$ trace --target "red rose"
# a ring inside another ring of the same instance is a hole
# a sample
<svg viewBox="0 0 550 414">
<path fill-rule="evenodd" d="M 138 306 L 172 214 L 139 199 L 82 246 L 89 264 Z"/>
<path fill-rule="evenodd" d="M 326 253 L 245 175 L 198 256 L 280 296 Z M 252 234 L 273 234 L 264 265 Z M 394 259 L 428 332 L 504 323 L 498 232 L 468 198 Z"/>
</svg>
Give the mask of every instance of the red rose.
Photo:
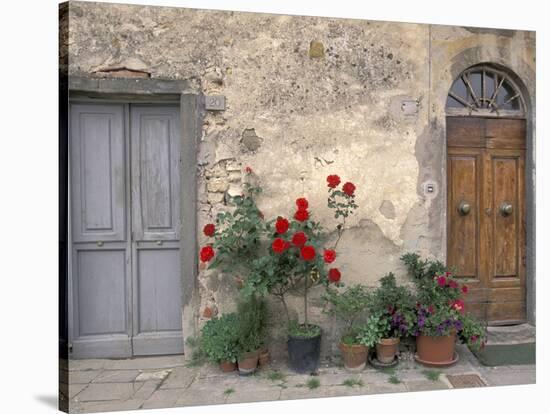
<svg viewBox="0 0 550 414">
<path fill-rule="evenodd" d="M 349 196 L 351 196 L 353 195 L 356 188 L 354 184 L 350 182 L 346 182 L 343 186 L 342 188 L 344 192 L 345 193 Z"/>
<path fill-rule="evenodd" d="M 462 291 L 464 294 L 468 293 L 468 286 L 464 285 L 462 287 Z"/>
<path fill-rule="evenodd" d="M 277 233 L 282 234 L 283 234 L 287 231 L 289 227 L 289 223 L 287 219 L 280 217 L 278 217 L 275 225 Z"/>
<path fill-rule="evenodd" d="M 304 232 L 296 232 L 292 238 L 292 243 L 297 247 L 302 247 L 307 241 L 307 237 Z"/>
<path fill-rule="evenodd" d="M 449 287 L 453 288 L 454 289 L 458 288 L 458 286 L 457 282 L 454 281 L 454 280 L 450 280 L 452 281 L 449 281 Z"/>
<path fill-rule="evenodd" d="M 200 252 L 200 260 L 203 262 L 207 262 L 211 260 L 215 255 L 214 249 L 209 245 L 202 247 L 201 251 Z"/>
<path fill-rule="evenodd" d="M 309 217 L 309 212 L 306 210 L 299 210 L 295 212 L 294 218 L 297 220 L 301 222 L 306 221 Z"/>
<path fill-rule="evenodd" d="M 307 209 L 309 204 L 306 198 L 299 198 L 296 200 L 296 204 L 298 208 L 298 210 L 305 210 Z"/>
<path fill-rule="evenodd" d="M 245 170 L 247 174 L 250 174 L 254 171 L 250 168 L 252 167 L 247 166 L 245 169 Z"/>
<path fill-rule="evenodd" d="M 464 302 L 461 300 L 458 299 L 452 302 L 452 308 L 456 310 L 461 313 L 465 312 L 464 311 Z"/>
<path fill-rule="evenodd" d="M 331 268 L 328 273 L 329 282 L 330 281 L 335 283 L 338 282 L 341 278 L 341 274 L 339 270 L 335 268 Z"/>
<path fill-rule="evenodd" d="M 309 245 L 307 246 L 302 247 L 300 252 L 301 256 L 304 260 L 309 261 L 313 260 L 315 258 L 316 252 L 314 247 Z"/>
<path fill-rule="evenodd" d="M 337 175 L 329 175 L 327 178 L 328 187 L 333 188 L 337 187 L 340 183 L 341 181 L 339 176 Z"/>
<path fill-rule="evenodd" d="M 273 242 L 272 243 L 272 250 L 276 253 L 282 253 L 285 249 L 285 242 L 283 239 L 279 238 L 275 238 Z"/>
<path fill-rule="evenodd" d="M 445 287 L 447 281 L 445 277 L 444 276 L 440 276 L 437 278 L 437 282 L 440 287 Z"/>
<path fill-rule="evenodd" d="M 325 263 L 331 263 L 335 260 L 336 256 L 336 252 L 334 250 L 330 249 L 326 249 L 325 251 L 324 249 L 324 259 Z"/>
<path fill-rule="evenodd" d="M 206 224 L 203 229 L 203 232 L 206 236 L 211 237 L 214 235 L 215 231 L 215 225 L 210 223 L 211 224 Z"/>
</svg>

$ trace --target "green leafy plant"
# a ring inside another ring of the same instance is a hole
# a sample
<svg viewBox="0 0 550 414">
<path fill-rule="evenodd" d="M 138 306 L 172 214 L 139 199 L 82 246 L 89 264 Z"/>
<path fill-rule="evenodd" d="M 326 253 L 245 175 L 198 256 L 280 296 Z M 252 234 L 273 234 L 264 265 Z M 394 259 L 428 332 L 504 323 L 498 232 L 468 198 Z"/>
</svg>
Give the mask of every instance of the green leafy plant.
<svg viewBox="0 0 550 414">
<path fill-rule="evenodd" d="M 364 325 L 358 329 L 357 338 L 358 343 L 362 344 L 368 347 L 372 347 L 376 345 L 383 336 L 383 333 L 389 329 L 389 324 L 388 319 L 382 318 L 380 314 L 374 314 L 370 315 L 365 325 Z"/>
<path fill-rule="evenodd" d="M 401 380 L 396 376 L 398 375 L 392 375 L 388 378 L 388 382 L 392 384 L 397 384 L 401 383 Z"/>
<path fill-rule="evenodd" d="M 201 347 L 200 338 L 188 337 L 185 342 L 188 348 L 192 350 L 191 359 L 186 362 L 186 367 L 195 367 L 203 365 L 206 360 L 206 355 Z"/>
<path fill-rule="evenodd" d="M 290 321 L 288 325 L 288 335 L 296 337 L 308 338 L 312 338 L 318 336 L 321 332 L 320 327 L 316 325 L 308 324 L 300 324 L 295 321 Z"/>
<path fill-rule="evenodd" d="M 217 213 L 216 225 L 210 224 L 206 225 L 203 231 L 206 236 L 214 238 L 211 246 L 216 253 L 214 258 L 208 267 L 212 269 L 218 268 L 224 272 L 231 273 L 240 273 L 246 275 L 250 272 L 252 261 L 261 255 L 261 242 L 266 230 L 266 224 L 261 213 L 256 204 L 256 196 L 263 191 L 260 187 L 245 183 L 243 195 L 231 197 L 229 202 L 234 208 L 230 211 Z"/>
<path fill-rule="evenodd" d="M 222 361 L 236 362 L 239 353 L 238 336 L 238 319 L 236 313 L 229 313 L 219 317 L 213 318 L 207 322 L 201 330 L 200 347 L 201 350 L 209 361 L 215 363 Z"/>
<path fill-rule="evenodd" d="M 431 381 L 438 381 L 439 378 L 441 373 L 440 371 L 427 370 L 423 370 L 422 372 L 427 379 Z"/>
<path fill-rule="evenodd" d="M 357 340 L 358 329 L 356 325 L 366 313 L 371 299 L 371 295 L 367 287 L 359 284 L 348 288 L 344 291 L 340 291 L 334 288 L 328 287 L 323 297 L 328 305 L 324 312 L 335 317 L 344 323 L 342 342 L 347 345 L 358 344 L 358 338 Z"/>
<path fill-rule="evenodd" d="M 348 378 L 341 384 L 348 387 L 355 387 L 353 386 L 361 387 L 365 384 L 363 382 L 361 379 L 353 378 Z"/>
<path fill-rule="evenodd" d="M 282 372 L 274 370 L 267 373 L 267 378 L 272 381 L 274 382 L 277 381 L 285 381 L 285 376 Z"/>
<path fill-rule="evenodd" d="M 318 388 L 320 385 L 320 380 L 317 378 L 310 378 L 306 383 L 306 385 L 310 390 Z"/>
<path fill-rule="evenodd" d="M 265 343 L 265 337 L 267 313 L 267 309 L 264 299 L 255 295 L 241 298 L 237 306 L 237 343 L 239 355 L 257 350 Z"/>
<path fill-rule="evenodd" d="M 228 388 L 224 390 L 224 395 L 230 395 L 236 392 L 235 391 L 233 388 Z"/>
</svg>

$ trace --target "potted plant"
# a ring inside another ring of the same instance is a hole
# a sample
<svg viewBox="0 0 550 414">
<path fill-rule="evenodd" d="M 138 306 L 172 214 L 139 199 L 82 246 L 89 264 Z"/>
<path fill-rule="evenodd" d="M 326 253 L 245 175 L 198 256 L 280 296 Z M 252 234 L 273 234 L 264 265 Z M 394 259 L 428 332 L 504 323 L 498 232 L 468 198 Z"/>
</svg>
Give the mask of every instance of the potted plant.
<svg viewBox="0 0 550 414">
<path fill-rule="evenodd" d="M 266 314 L 266 308 L 264 300 L 256 295 L 251 295 L 240 300 L 237 307 L 237 335 L 238 357 L 238 367 L 240 375 L 250 375 L 256 370 L 260 354 L 260 349 L 264 343 Z"/>
<path fill-rule="evenodd" d="M 238 340 L 238 319 L 236 313 L 229 313 L 219 317 L 215 317 L 209 320 L 204 326 L 201 331 L 200 344 L 200 348 L 202 352 L 210 362 L 219 364 L 222 372 L 229 372 L 236 369 L 236 364 L 239 351 Z"/>
<path fill-rule="evenodd" d="M 368 307 L 371 295 L 365 286 L 359 284 L 349 288 L 342 292 L 334 288 L 328 287 L 326 292 L 323 297 L 329 306 L 328 309 L 323 310 L 328 314 L 334 316 L 344 323 L 343 333 L 338 347 L 342 353 L 345 368 L 350 371 L 360 371 L 365 367 L 367 360 L 369 348 L 365 345 L 360 343 L 358 336 L 358 329 L 357 324 L 365 314 Z"/>
<path fill-rule="evenodd" d="M 464 302 L 460 297 L 468 292 L 468 287 L 459 283 L 453 276 L 451 272 L 446 271 L 430 274 L 431 270 L 440 266 L 432 263 L 420 261 L 418 255 L 410 254 L 402 257 L 412 276 L 416 286 L 417 296 L 413 334 L 416 338 L 416 344 L 417 352 L 415 357 L 419 363 L 429 366 L 449 366 L 458 360 L 458 356 L 455 351 L 455 343 L 457 338 L 462 342 L 475 349 L 483 347 L 486 340 L 486 331 L 473 316 L 465 314 Z"/>
<path fill-rule="evenodd" d="M 372 299 L 369 304 L 370 317 L 364 329 L 360 332 L 360 342 L 367 346 L 376 346 L 376 357 L 379 363 L 384 364 L 388 364 L 393 363 L 398 354 L 400 339 L 401 337 L 409 334 L 414 321 L 413 304 L 413 300 L 411 292 L 404 286 L 397 286 L 394 274 L 390 273 L 380 279 L 380 286 L 372 293 Z"/>
<path fill-rule="evenodd" d="M 343 234 L 346 219 L 357 206 L 355 202 L 355 186 L 349 181 L 340 188 L 340 178 L 336 175 L 327 176 L 329 194 L 327 205 L 335 211 L 335 219 L 342 219 L 336 227 L 337 238 L 332 248 L 324 248 L 325 236 L 321 224 L 313 219 L 307 198 L 296 199 L 296 209 L 292 218 L 279 217 L 266 223 L 268 236 L 268 249 L 263 255 L 252 262 L 253 268 L 246 281 L 243 290 L 249 293 L 272 294 L 281 301 L 288 321 L 288 348 L 289 366 L 295 371 L 301 373 L 314 372 L 318 369 L 320 352 L 321 327 L 309 322 L 308 313 L 308 292 L 313 286 L 320 285 L 327 286 L 331 283 L 339 284 L 341 273 L 337 268 L 328 266 L 336 260 L 336 247 Z M 291 318 L 285 297 L 291 292 L 303 294 L 303 323 Z"/>
</svg>

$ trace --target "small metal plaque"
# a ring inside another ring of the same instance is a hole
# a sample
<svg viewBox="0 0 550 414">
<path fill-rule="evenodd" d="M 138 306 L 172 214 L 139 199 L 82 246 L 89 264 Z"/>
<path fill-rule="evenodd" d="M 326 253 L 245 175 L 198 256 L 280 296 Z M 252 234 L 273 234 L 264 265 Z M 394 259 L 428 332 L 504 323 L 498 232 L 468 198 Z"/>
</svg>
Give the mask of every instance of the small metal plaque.
<svg viewBox="0 0 550 414">
<path fill-rule="evenodd" d="M 403 113 L 407 116 L 413 116 L 417 114 L 418 112 L 418 104 L 419 104 L 417 100 L 403 100 L 401 104 L 401 109 Z"/>
<path fill-rule="evenodd" d="M 225 96 L 221 95 L 211 95 L 205 97 L 205 108 L 206 110 L 217 111 L 224 111 L 225 109 Z"/>
</svg>

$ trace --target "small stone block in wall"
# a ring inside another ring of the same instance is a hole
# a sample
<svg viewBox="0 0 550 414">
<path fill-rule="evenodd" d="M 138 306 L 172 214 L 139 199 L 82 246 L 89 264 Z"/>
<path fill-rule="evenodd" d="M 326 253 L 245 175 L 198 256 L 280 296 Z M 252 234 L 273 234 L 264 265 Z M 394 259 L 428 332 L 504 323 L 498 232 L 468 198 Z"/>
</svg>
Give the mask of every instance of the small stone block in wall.
<svg viewBox="0 0 550 414">
<path fill-rule="evenodd" d="M 325 50 L 324 46 L 322 42 L 316 40 L 312 40 L 310 44 L 309 55 L 310 58 L 323 58 L 325 55 Z"/>
<path fill-rule="evenodd" d="M 210 319 L 211 318 L 214 316 L 214 310 L 209 306 L 208 306 L 204 308 L 203 313 L 203 317 L 206 318 Z"/>
</svg>

